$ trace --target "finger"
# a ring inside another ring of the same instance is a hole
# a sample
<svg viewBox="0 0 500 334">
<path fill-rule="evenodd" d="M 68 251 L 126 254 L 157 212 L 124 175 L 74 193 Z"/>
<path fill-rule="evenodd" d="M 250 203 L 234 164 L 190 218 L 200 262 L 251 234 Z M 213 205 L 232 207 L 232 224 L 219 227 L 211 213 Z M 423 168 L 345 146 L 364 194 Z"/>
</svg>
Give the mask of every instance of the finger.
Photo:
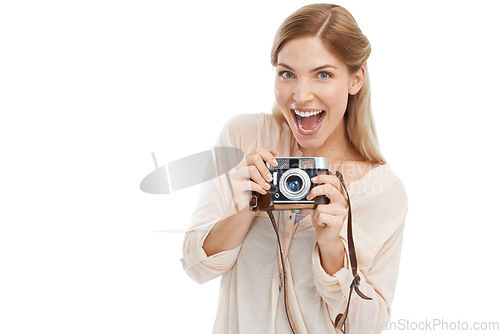
<svg viewBox="0 0 500 334">
<path fill-rule="evenodd" d="M 254 191 L 259 193 L 266 196 L 267 192 L 263 187 L 256 183 L 252 181 L 248 181 L 244 183 L 246 184 L 245 188 L 251 191 Z"/>
<path fill-rule="evenodd" d="M 265 183 L 264 186 L 257 183 L 250 179 L 250 174 L 249 167 L 238 171 L 232 175 L 232 187 L 240 191 L 255 191 L 260 193 L 264 195 L 267 193 Z"/>
<path fill-rule="evenodd" d="M 272 176 L 269 170 L 265 164 L 262 158 L 259 154 L 254 154 L 250 156 L 249 156 L 247 162 L 249 166 L 252 165 L 256 167 L 258 171 L 261 175 L 267 182 L 271 182 L 272 180 Z"/>
<path fill-rule="evenodd" d="M 342 186 L 339 179 L 334 175 L 316 175 L 318 176 L 312 178 L 311 181 L 312 183 L 317 184 L 323 184 L 328 183 L 334 185 L 340 192 L 342 188 Z"/>
<path fill-rule="evenodd" d="M 250 165 L 237 170 L 231 174 L 231 181 L 233 184 L 233 186 L 245 184 L 251 180 L 255 183 L 261 187 L 257 190 L 251 189 L 256 191 L 263 192 L 259 189 L 267 190 L 270 189 L 270 185 L 264 180 L 254 165 Z M 250 190 L 250 186 L 245 186 L 243 190 Z"/>
<path fill-rule="evenodd" d="M 325 225 L 330 228 L 334 228 L 338 229 L 342 227 L 343 223 L 343 221 L 342 217 L 325 213 L 319 213 L 317 217 L 318 217 L 319 225 Z"/>
<path fill-rule="evenodd" d="M 265 159 L 275 165 L 277 164 L 272 153 L 262 148 L 256 148 L 253 153 L 249 155 L 241 162 L 239 166 L 239 170 L 248 171 L 249 177 L 255 182 L 265 189 L 270 189 L 270 185 L 266 182 L 272 182 L 272 175 L 267 167 L 264 163 Z M 260 175 L 255 172 L 255 167 L 258 172 Z M 251 166 L 254 167 L 247 168 Z M 276 151 L 273 152 L 277 153 Z"/>
<path fill-rule="evenodd" d="M 338 201 L 342 201 L 344 198 L 343 194 L 339 192 L 339 190 L 331 184 L 329 183 L 325 183 L 327 184 L 316 185 L 318 186 L 313 187 L 307 197 L 307 200 L 312 200 L 317 197 L 323 195 L 327 196 L 330 200 L 331 202 Z"/>
<path fill-rule="evenodd" d="M 330 215 L 339 217 L 343 220 L 348 214 L 348 208 L 343 206 L 344 205 L 334 205 L 330 204 L 328 205 L 319 205 L 314 209 L 312 211 L 313 216 L 318 218 L 319 214 L 321 214 Z"/>
<path fill-rule="evenodd" d="M 318 176 L 311 179 L 312 184 L 330 184 L 334 186 L 338 193 L 339 193 L 345 197 L 346 196 L 346 192 L 341 184 L 340 180 L 335 176 L 333 175 L 318 175 Z"/>
<path fill-rule="evenodd" d="M 253 152 L 245 157 L 236 167 L 236 169 L 244 168 L 245 167 L 249 165 L 258 163 L 260 159 L 266 162 L 267 162 L 272 166 L 277 167 L 277 162 L 274 157 L 278 156 L 278 152 L 274 150 L 266 151 L 265 149 L 261 148 L 256 148 Z"/>
<path fill-rule="evenodd" d="M 348 208 L 342 204 L 336 203 L 331 203 L 333 204 L 323 205 L 319 205 L 314 209 L 313 209 L 315 214 L 323 213 L 328 214 L 340 216 L 346 216 L 348 213 Z"/>
<path fill-rule="evenodd" d="M 244 166 L 231 172 L 230 173 L 231 180 L 235 182 L 245 181 L 250 179 L 250 173 L 249 169 L 247 165 Z"/>
<path fill-rule="evenodd" d="M 279 155 L 278 151 L 272 150 L 268 151 L 274 155 L 274 157 L 278 157 Z"/>
<path fill-rule="evenodd" d="M 257 148 L 256 147 L 255 152 L 261 156 L 262 160 L 270 164 L 271 166 L 276 167 L 278 166 L 278 164 L 275 158 L 278 152 L 274 150 L 271 150 L 276 153 L 276 155 L 269 151 L 262 148 Z"/>
<path fill-rule="evenodd" d="M 270 186 L 269 184 L 263 177 L 260 172 L 255 165 L 251 165 L 247 167 L 248 173 L 250 175 L 250 179 L 252 180 L 261 187 L 266 190 L 270 190 Z"/>
</svg>

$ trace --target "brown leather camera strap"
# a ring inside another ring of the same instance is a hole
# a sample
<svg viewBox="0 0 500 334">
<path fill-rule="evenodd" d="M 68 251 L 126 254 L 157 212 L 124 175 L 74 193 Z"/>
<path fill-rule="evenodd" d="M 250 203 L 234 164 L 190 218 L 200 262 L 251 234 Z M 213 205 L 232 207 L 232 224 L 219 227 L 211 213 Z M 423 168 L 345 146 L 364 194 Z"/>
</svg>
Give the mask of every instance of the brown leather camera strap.
<svg viewBox="0 0 500 334">
<path fill-rule="evenodd" d="M 347 317 L 351 299 L 353 288 L 360 297 L 367 300 L 373 299 L 365 295 L 359 290 L 360 278 L 357 272 L 357 261 L 352 231 L 352 218 L 350 198 L 342 174 L 337 170 L 334 174 L 339 179 L 347 198 L 348 206 L 347 236 L 348 240 L 348 251 L 350 264 L 353 277 L 351 284 L 346 308 L 344 313 L 339 313 L 336 317 L 334 325 L 342 331 L 342 333 L 349 333 Z M 287 316 L 291 329 L 294 334 L 297 334 L 297 330 L 292 318 L 291 315 L 288 302 L 287 287 L 287 280 L 285 263 L 277 226 L 272 210 L 267 210 L 269 216 L 273 225 L 278 241 L 280 256 L 280 260 L 283 274 L 284 298 L 285 307 Z"/>
<path fill-rule="evenodd" d="M 351 283 L 350 288 L 346 309 L 345 309 L 344 313 L 339 313 L 335 320 L 335 326 L 340 329 L 344 334 L 349 332 L 348 328 L 347 317 L 351 299 L 352 292 L 353 288 L 362 299 L 371 300 L 372 298 L 365 295 L 359 290 L 360 278 L 357 272 L 357 261 L 352 231 L 352 214 L 350 198 L 343 177 L 339 170 L 333 174 L 339 179 L 342 186 L 346 194 L 348 205 L 348 218 L 347 227 L 348 249 L 349 258 L 353 279 Z"/>
<path fill-rule="evenodd" d="M 298 334 L 290 312 L 288 301 L 288 297 L 286 268 L 284 258 L 284 256 L 279 236 L 279 232 L 277 226 L 272 210 L 267 211 L 273 225 L 277 237 L 279 249 L 281 266 L 282 266 L 282 276 L 283 280 L 282 283 L 284 290 L 284 302 L 287 316 L 291 329 L 294 334 Z"/>
</svg>

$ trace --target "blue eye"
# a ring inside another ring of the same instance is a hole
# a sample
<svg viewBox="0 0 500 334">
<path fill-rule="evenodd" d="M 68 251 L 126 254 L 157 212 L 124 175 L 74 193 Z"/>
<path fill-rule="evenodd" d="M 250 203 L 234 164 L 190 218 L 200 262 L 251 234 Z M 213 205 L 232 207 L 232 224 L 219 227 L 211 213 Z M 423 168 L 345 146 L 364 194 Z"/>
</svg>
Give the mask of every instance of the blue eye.
<svg viewBox="0 0 500 334">
<path fill-rule="evenodd" d="M 320 72 L 318 75 L 318 77 L 322 79 L 326 79 L 331 77 L 331 74 L 327 72 Z"/>
<path fill-rule="evenodd" d="M 283 71 L 279 73 L 280 76 L 286 79 L 293 78 L 294 76 L 292 72 L 288 71 Z"/>
</svg>

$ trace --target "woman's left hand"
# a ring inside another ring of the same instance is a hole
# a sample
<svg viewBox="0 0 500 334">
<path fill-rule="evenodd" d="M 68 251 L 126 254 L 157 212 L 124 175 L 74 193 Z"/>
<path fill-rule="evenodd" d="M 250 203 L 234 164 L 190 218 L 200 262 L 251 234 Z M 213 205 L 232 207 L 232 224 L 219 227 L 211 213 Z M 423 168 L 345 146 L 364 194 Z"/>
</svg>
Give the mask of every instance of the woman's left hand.
<svg viewBox="0 0 500 334">
<path fill-rule="evenodd" d="M 318 244 L 334 242 L 340 242 L 339 235 L 348 212 L 348 203 L 339 180 L 336 175 L 319 175 L 312 179 L 312 183 L 319 184 L 312 188 L 307 198 L 308 200 L 312 200 L 318 196 L 324 195 L 329 198 L 330 202 L 329 204 L 319 205 L 311 212 L 312 222 L 316 230 Z"/>
</svg>

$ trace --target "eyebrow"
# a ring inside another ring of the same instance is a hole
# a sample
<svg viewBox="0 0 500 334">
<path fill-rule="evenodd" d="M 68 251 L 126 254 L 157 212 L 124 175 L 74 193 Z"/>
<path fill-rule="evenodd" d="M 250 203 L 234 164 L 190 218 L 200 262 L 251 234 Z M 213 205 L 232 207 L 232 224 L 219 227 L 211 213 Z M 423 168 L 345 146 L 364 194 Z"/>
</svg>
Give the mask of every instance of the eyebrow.
<svg viewBox="0 0 500 334">
<path fill-rule="evenodd" d="M 313 69 L 309 72 L 314 72 L 327 68 L 333 68 L 337 70 L 339 69 L 335 66 L 326 64 Z M 278 66 L 281 66 L 286 68 L 292 71 L 295 71 L 292 67 L 288 65 L 283 63 L 279 63 Z"/>
</svg>

